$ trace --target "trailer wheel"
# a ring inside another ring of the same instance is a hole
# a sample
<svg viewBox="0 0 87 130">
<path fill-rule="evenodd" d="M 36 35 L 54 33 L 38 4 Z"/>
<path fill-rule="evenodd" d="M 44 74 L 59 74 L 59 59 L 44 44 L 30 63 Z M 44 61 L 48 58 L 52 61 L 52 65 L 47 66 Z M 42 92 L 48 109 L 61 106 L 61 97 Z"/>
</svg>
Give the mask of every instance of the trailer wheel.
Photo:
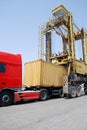
<svg viewBox="0 0 87 130">
<path fill-rule="evenodd" d="M 78 87 L 77 88 L 76 93 L 77 97 L 80 97 L 81 95 L 81 86 L 80 86 Z"/>
<path fill-rule="evenodd" d="M 76 87 L 75 86 L 71 86 L 70 95 L 71 98 L 75 98 L 76 96 Z"/>
<path fill-rule="evenodd" d="M 41 101 L 45 101 L 46 100 L 48 96 L 47 91 L 46 89 L 42 89 L 40 95 L 40 99 Z"/>
<path fill-rule="evenodd" d="M 9 90 L 5 90 L 1 92 L 0 95 L 0 106 L 8 106 L 12 104 L 13 102 L 13 96 L 12 92 L 8 91 Z"/>
<path fill-rule="evenodd" d="M 60 89 L 59 92 L 59 97 L 62 98 L 64 97 L 63 89 Z"/>
</svg>

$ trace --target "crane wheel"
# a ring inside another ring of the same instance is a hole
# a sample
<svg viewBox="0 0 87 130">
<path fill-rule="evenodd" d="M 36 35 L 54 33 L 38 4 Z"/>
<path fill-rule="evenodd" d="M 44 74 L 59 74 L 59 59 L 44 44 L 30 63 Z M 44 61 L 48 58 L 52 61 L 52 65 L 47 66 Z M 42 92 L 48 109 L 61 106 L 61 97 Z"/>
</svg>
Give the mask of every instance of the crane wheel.
<svg viewBox="0 0 87 130">
<path fill-rule="evenodd" d="M 81 95 L 81 86 L 80 86 L 78 87 L 77 88 L 76 93 L 77 97 L 80 97 Z"/>
<path fill-rule="evenodd" d="M 75 98 L 76 96 L 76 87 L 75 86 L 71 86 L 70 95 L 71 98 Z"/>
<path fill-rule="evenodd" d="M 87 91 L 84 90 L 85 94 L 86 95 L 87 95 Z"/>
<path fill-rule="evenodd" d="M 84 92 L 86 96 L 87 94 L 87 87 L 84 87 Z"/>
<path fill-rule="evenodd" d="M 0 106 L 8 106 L 12 104 L 13 102 L 13 93 L 7 90 L 5 90 L 1 92 L 0 95 Z"/>
</svg>

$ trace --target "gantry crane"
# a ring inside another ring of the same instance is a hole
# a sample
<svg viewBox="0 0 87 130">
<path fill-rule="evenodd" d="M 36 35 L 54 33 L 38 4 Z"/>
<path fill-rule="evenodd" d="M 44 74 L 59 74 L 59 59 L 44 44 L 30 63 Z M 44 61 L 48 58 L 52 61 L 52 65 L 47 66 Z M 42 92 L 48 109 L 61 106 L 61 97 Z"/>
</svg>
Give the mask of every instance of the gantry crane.
<svg viewBox="0 0 87 130">
<path fill-rule="evenodd" d="M 64 83 L 63 90 L 65 94 L 67 94 L 72 97 L 80 96 L 81 92 L 81 84 L 84 84 L 85 93 L 87 93 L 87 77 L 86 79 L 87 75 L 87 32 L 82 28 L 81 30 L 73 21 L 73 17 L 71 13 L 62 5 L 59 6 L 52 10 L 52 19 L 49 20 L 46 24 L 43 29 L 43 34 L 45 35 L 46 43 L 45 41 L 46 51 L 46 60 L 47 62 L 51 62 L 59 66 L 61 66 L 60 65 L 65 67 L 66 70 L 67 68 L 67 75 L 64 76 Z M 63 51 L 59 54 L 52 54 L 52 34 L 51 36 L 52 31 L 55 31 L 57 35 L 61 36 L 62 40 L 63 47 Z M 76 59 L 76 56 L 75 43 L 77 40 L 81 40 L 82 44 L 82 46 L 83 58 L 79 60 Z"/>
</svg>

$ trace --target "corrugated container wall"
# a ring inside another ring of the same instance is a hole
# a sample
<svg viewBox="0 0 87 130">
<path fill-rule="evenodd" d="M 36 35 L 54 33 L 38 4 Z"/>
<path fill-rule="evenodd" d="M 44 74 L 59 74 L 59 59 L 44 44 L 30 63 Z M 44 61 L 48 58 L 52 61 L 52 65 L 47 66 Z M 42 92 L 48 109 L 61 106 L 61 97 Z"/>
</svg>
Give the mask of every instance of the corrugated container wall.
<svg viewBox="0 0 87 130">
<path fill-rule="evenodd" d="M 66 73 L 67 75 L 67 68 L 66 68 L 62 66 L 58 66 L 51 63 L 49 63 L 45 61 L 41 60 L 38 60 L 36 61 L 25 63 L 25 68 L 24 81 L 24 85 L 29 86 L 37 86 L 42 87 L 40 86 L 47 87 L 51 87 L 51 86 L 55 87 L 59 87 L 63 86 L 63 77 Z"/>
</svg>

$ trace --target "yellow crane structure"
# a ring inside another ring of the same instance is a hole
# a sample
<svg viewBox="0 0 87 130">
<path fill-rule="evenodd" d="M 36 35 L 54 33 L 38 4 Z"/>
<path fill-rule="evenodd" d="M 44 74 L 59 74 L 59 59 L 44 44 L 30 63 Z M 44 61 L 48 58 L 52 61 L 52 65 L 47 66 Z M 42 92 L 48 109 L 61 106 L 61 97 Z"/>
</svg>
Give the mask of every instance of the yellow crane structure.
<svg viewBox="0 0 87 130">
<path fill-rule="evenodd" d="M 67 71 L 67 75 L 64 75 L 64 81 L 63 92 L 71 97 L 73 97 L 80 96 L 81 92 L 81 85 L 84 84 L 84 89 L 86 94 L 87 92 L 87 32 L 82 28 L 80 29 L 73 21 L 73 17 L 71 13 L 62 5 L 59 6 L 52 10 L 52 16 L 53 16 L 46 24 L 43 29 L 42 34 L 45 35 L 45 44 L 46 52 L 45 57 L 46 55 L 46 60 L 47 62 L 51 62 L 59 66 L 64 66 Z M 59 54 L 52 54 L 52 34 L 51 36 L 52 31 L 55 31 L 57 35 L 61 36 L 62 40 L 63 47 L 63 51 Z M 82 46 L 83 58 L 79 60 L 76 59 L 76 54 L 75 43 L 77 40 L 81 40 Z"/>
</svg>

